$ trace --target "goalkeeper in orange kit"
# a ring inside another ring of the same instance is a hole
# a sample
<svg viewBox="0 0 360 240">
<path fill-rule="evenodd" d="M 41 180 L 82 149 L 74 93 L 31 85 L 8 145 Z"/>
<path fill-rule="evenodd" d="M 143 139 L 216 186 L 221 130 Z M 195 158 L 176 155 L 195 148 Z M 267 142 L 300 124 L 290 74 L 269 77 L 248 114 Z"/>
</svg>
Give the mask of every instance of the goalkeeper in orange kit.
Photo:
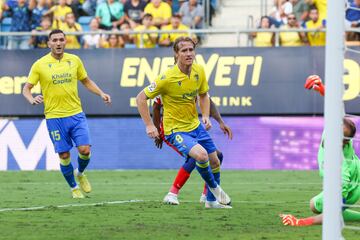
<svg viewBox="0 0 360 240">
<path fill-rule="evenodd" d="M 360 198 L 360 161 L 354 151 L 352 140 L 356 133 L 356 128 L 354 122 L 344 117 L 343 124 L 343 133 L 345 137 L 343 141 L 343 154 L 344 158 L 342 164 L 342 191 L 343 203 L 347 205 L 354 205 Z M 293 226 L 307 226 L 311 225 L 322 224 L 323 218 L 323 192 L 314 197 L 310 201 L 310 210 L 317 215 L 306 218 L 297 218 L 290 214 L 281 214 L 280 216 L 284 225 Z M 325 93 L 325 87 L 322 82 L 320 77 L 313 75 L 307 78 L 305 85 L 305 89 L 313 89 L 319 92 L 323 97 Z M 360 221 L 360 212 L 350 210 L 343 206 L 343 217 L 345 221 Z M 324 152 L 324 138 L 322 138 L 319 149 L 318 154 L 319 173 L 322 178 L 323 176 Z"/>
</svg>

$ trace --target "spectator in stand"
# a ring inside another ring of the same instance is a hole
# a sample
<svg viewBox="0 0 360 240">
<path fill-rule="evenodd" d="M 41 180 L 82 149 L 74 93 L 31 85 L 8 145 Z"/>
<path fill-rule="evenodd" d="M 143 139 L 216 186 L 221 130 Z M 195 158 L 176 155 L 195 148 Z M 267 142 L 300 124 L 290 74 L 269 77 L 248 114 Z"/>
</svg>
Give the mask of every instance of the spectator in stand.
<svg viewBox="0 0 360 240">
<path fill-rule="evenodd" d="M 121 25 L 120 29 L 121 31 L 125 31 L 125 34 L 121 34 L 120 36 L 121 36 L 125 44 L 132 44 L 134 43 L 134 39 L 132 35 L 131 35 L 128 33 L 132 30 L 129 24 L 125 22 L 125 23 Z"/>
<path fill-rule="evenodd" d="M 346 25 L 349 27 L 355 28 L 359 28 L 360 26 L 360 0 L 354 0 L 354 2 L 352 3 L 350 3 L 350 7 L 355 8 L 357 8 L 357 10 L 355 9 L 350 9 L 350 8 L 346 10 Z M 352 32 L 348 32 L 347 35 L 347 40 L 350 41 L 360 41 L 360 33 Z"/>
<path fill-rule="evenodd" d="M 197 0 L 188 0 L 190 1 L 183 3 L 179 11 L 179 13 L 182 17 L 182 23 L 191 28 L 199 29 L 203 28 L 204 9 L 203 8 L 198 2 Z"/>
<path fill-rule="evenodd" d="M 49 8 L 47 4 L 47 0 L 38 0 L 37 3 L 36 7 L 32 10 L 31 21 L 31 29 L 35 29 L 39 27 L 40 27 L 43 15 L 45 15 L 46 12 L 48 12 Z"/>
<path fill-rule="evenodd" d="M 132 29 L 133 29 L 142 23 L 141 22 L 141 21 L 144 15 L 144 10 L 147 4 L 145 1 L 141 0 L 127 0 L 125 4 L 124 5 L 125 20 L 129 23 Z"/>
<path fill-rule="evenodd" d="M 82 9 L 85 14 L 86 15 L 91 16 L 95 16 L 96 12 L 96 10 L 97 6 L 101 4 L 104 1 L 102 0 L 85 0 L 83 4 L 82 4 L 80 8 Z"/>
<path fill-rule="evenodd" d="M 254 42 L 254 46 L 257 47 L 273 47 L 274 45 L 274 33 L 270 32 L 256 32 L 251 34 L 251 37 L 253 37 L 255 41 Z M 271 22 L 269 17 L 267 16 L 263 16 L 260 21 L 259 29 L 270 29 L 271 27 Z"/>
<path fill-rule="evenodd" d="M 77 24 L 74 13 L 70 12 L 72 13 L 67 13 L 65 17 L 65 24 L 62 24 L 60 29 L 65 32 L 81 32 L 82 30 L 81 26 L 78 22 Z M 81 48 L 81 47 L 80 40 L 79 42 L 80 36 L 78 35 L 73 35 L 67 34 L 66 37 L 66 48 L 69 49 L 77 49 Z"/>
<path fill-rule="evenodd" d="M 164 2 L 160 0 L 151 0 L 146 6 L 144 12 L 152 15 L 154 24 L 156 27 L 161 28 L 161 26 L 168 25 L 170 21 L 172 14 L 171 8 L 168 3 Z"/>
<path fill-rule="evenodd" d="M 280 25 L 287 24 L 287 16 L 293 12 L 293 8 L 292 3 L 288 0 L 274 0 L 274 5 L 270 14 L 272 22 L 276 27 L 279 27 Z"/>
<path fill-rule="evenodd" d="M 280 44 L 281 46 L 292 47 L 303 46 L 306 41 L 306 37 L 304 33 L 300 32 L 281 32 L 280 35 Z M 282 26 L 281 29 L 287 30 L 290 29 L 300 29 L 299 25 L 294 14 L 289 14 L 288 17 L 287 21 L 288 23 L 287 24 Z"/>
<path fill-rule="evenodd" d="M 320 19 L 318 9 L 314 7 L 313 6 L 310 10 L 310 15 L 309 13 L 310 20 L 306 22 L 303 26 L 306 29 L 314 29 L 321 30 L 325 28 L 326 26 L 326 20 L 324 19 Z M 326 36 L 325 32 L 308 32 L 307 34 L 307 38 L 309 42 L 310 46 L 325 46 L 326 42 Z"/>
<path fill-rule="evenodd" d="M 28 5 L 25 0 L 18 0 L 17 4 L 11 7 L 5 2 L 2 7 L 3 11 L 8 11 L 11 15 L 12 21 L 10 31 L 13 32 L 30 32 L 31 28 L 30 22 L 31 18 L 31 11 L 35 8 L 36 4 L 36 0 L 30 0 Z M 29 49 L 29 44 L 30 36 L 13 36 L 9 38 L 8 49 Z"/>
<path fill-rule="evenodd" d="M 48 48 L 47 41 L 48 43 L 48 33 L 52 30 L 51 25 L 52 27 L 52 22 L 50 17 L 48 16 L 43 16 L 41 20 L 40 26 L 33 30 L 31 31 L 34 33 L 46 33 L 46 35 L 36 36 L 32 36 L 30 40 L 29 45 L 31 45 L 35 48 L 41 48 L 43 49 Z"/>
<path fill-rule="evenodd" d="M 50 8 L 51 9 L 44 14 L 46 15 L 53 14 L 53 28 L 60 28 L 62 24 L 66 23 L 65 22 L 65 15 L 72 12 L 72 9 L 68 6 L 66 4 L 66 0 L 59 0 L 57 5 L 54 6 Z"/>
<path fill-rule="evenodd" d="M 96 16 L 98 19 L 100 23 L 100 27 L 101 29 L 110 30 L 116 28 L 116 29 L 123 23 L 125 19 L 124 14 L 124 7 L 122 3 L 118 1 L 112 0 L 106 0 L 108 1 L 104 2 L 97 6 L 96 11 Z"/>
<path fill-rule="evenodd" d="M 319 18 L 322 19 L 326 19 L 327 17 L 327 0 L 305 0 L 305 2 L 311 5 L 313 5 L 318 9 L 319 13 Z"/>
<path fill-rule="evenodd" d="M 160 38 L 159 43 L 160 46 L 172 46 L 176 39 L 182 36 L 186 36 L 185 37 L 189 36 L 189 34 L 185 32 L 183 33 L 163 33 Z M 186 31 L 189 30 L 189 27 L 181 23 L 181 15 L 179 14 L 175 14 L 171 19 L 171 24 L 162 27 L 161 30 L 182 30 Z M 194 43 L 195 42 L 197 42 L 196 36 L 193 36 Z"/>
<path fill-rule="evenodd" d="M 100 47 L 101 39 L 101 34 L 99 33 L 97 34 L 87 34 L 83 36 L 83 47 L 86 49 L 95 49 Z M 94 18 L 90 21 L 89 25 L 90 27 L 90 31 L 99 31 L 99 23 L 97 18 Z"/>
<path fill-rule="evenodd" d="M 117 34 L 110 34 L 107 40 L 103 40 L 102 38 L 101 47 L 104 48 L 122 48 L 124 47 L 124 43 L 122 37 Z"/>
<path fill-rule="evenodd" d="M 296 18 L 298 21 L 300 25 L 301 25 L 308 20 L 308 17 L 310 8 L 309 4 L 306 3 L 305 0 L 290 0 L 291 4 L 292 2 L 293 10 L 294 15 L 295 13 Z"/>
<path fill-rule="evenodd" d="M 3 10 L 4 0 L 0 0 L 0 20 L 1 22 Z"/>
<path fill-rule="evenodd" d="M 135 43 L 138 48 L 155 48 L 156 46 L 158 35 L 157 33 L 147 33 L 141 34 L 139 33 L 135 35 L 134 40 Z M 151 23 L 153 22 L 153 18 L 151 14 L 146 13 L 143 18 L 142 23 L 142 25 L 137 26 L 134 30 L 140 31 L 143 30 L 159 30 Z"/>
</svg>

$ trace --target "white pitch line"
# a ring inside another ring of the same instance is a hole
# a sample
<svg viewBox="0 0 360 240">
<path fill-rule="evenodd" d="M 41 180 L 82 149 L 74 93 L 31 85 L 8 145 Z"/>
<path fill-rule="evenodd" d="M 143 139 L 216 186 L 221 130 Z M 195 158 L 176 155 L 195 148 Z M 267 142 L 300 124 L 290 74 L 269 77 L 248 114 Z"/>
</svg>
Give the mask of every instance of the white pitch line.
<svg viewBox="0 0 360 240">
<path fill-rule="evenodd" d="M 354 226 L 344 226 L 345 229 L 353 230 L 360 231 L 360 227 Z"/>
<path fill-rule="evenodd" d="M 51 205 L 47 206 L 36 206 L 32 207 L 16 208 L 4 208 L 0 209 L 0 212 L 4 212 L 25 211 L 29 211 L 44 210 L 57 208 L 61 209 L 62 208 L 81 207 L 94 206 L 100 206 L 113 205 L 130 203 L 147 202 L 162 203 L 162 201 L 160 200 L 123 200 L 119 201 L 108 201 L 95 203 L 73 204 L 69 204 L 54 206 Z M 269 205 L 273 204 L 277 205 L 281 204 L 282 205 L 303 205 L 309 203 L 307 202 L 297 202 L 275 201 L 252 201 L 241 200 L 237 201 L 232 201 L 233 203 L 246 204 L 262 204 Z M 197 201 L 192 201 L 190 200 L 188 201 L 185 200 L 180 202 L 185 203 L 200 203 Z"/>
<path fill-rule="evenodd" d="M 293 183 L 285 182 L 287 183 L 280 183 L 260 182 L 239 182 L 235 183 L 234 182 L 230 183 L 226 183 L 225 185 L 319 185 L 323 184 L 321 182 L 315 183 L 316 182 L 310 183 L 301 183 L 297 182 Z M 127 183 L 120 183 L 122 182 L 114 183 L 96 183 L 96 182 L 92 184 L 95 185 L 145 185 L 168 185 L 173 183 L 171 182 L 167 182 L 149 183 L 141 182 L 135 183 L 137 182 Z M 10 183 L 0 182 L 0 185 L 62 185 L 65 183 L 61 182 L 14 182 Z M 197 185 L 200 183 L 186 183 L 186 185 Z"/>
<path fill-rule="evenodd" d="M 40 206 L 21 208 L 4 208 L 0 209 L 0 212 L 22 211 L 28 211 L 39 210 L 57 208 L 61 208 L 78 207 L 97 206 L 101 206 L 118 204 L 135 203 L 140 202 L 144 202 L 144 200 L 122 200 L 120 201 L 113 201 L 93 203 L 86 203 L 80 204 L 82 203 L 76 204 L 69 204 L 54 206 L 51 205 L 47 206 Z"/>
</svg>

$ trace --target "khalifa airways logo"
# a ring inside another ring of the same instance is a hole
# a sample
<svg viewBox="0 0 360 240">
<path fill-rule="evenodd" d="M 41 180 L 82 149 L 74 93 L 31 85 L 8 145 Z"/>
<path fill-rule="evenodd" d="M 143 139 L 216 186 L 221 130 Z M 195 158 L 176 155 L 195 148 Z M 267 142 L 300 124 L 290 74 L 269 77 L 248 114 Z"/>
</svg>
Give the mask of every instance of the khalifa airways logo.
<svg viewBox="0 0 360 240">
<path fill-rule="evenodd" d="M 45 120 L 43 120 L 33 135 L 31 140 L 27 147 L 24 142 L 17 129 L 13 121 L 7 120 L 0 120 L 0 170 L 8 170 L 8 164 L 11 158 L 10 159 L 9 153 L 11 153 L 18 166 L 20 170 L 35 170 L 39 162 L 44 154 L 45 153 L 46 170 L 55 170 L 59 169 L 58 158 L 55 152 L 51 141 L 49 137 L 47 129 Z"/>
</svg>

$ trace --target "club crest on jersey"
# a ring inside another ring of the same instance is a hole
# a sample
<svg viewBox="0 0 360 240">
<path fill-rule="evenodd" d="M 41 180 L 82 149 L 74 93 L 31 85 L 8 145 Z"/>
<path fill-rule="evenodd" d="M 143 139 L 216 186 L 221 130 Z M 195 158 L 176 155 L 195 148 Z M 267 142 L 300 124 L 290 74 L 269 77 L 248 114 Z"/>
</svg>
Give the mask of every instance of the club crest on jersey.
<svg viewBox="0 0 360 240">
<path fill-rule="evenodd" d="M 69 59 L 67 62 L 70 68 L 71 64 L 71 61 Z"/>
<path fill-rule="evenodd" d="M 196 80 L 197 82 L 199 79 L 199 75 L 197 74 L 195 74 L 194 77 Z"/>
<path fill-rule="evenodd" d="M 178 81 L 178 85 L 181 86 L 182 82 L 180 81 Z"/>
<path fill-rule="evenodd" d="M 48 64 L 48 67 L 51 68 L 52 66 L 52 64 Z"/>
<path fill-rule="evenodd" d="M 156 88 L 156 83 L 154 82 L 152 82 L 148 87 L 149 92 L 153 92 Z"/>
</svg>

